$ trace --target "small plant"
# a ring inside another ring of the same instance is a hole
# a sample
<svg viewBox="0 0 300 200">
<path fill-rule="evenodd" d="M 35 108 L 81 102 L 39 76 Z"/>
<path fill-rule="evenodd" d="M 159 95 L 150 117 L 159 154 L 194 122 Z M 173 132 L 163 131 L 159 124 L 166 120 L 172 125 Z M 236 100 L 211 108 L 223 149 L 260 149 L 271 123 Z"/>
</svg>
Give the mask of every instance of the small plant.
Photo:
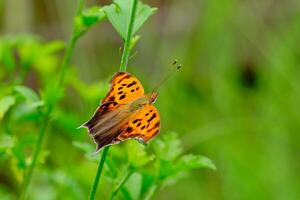
<svg viewBox="0 0 300 200">
<path fill-rule="evenodd" d="M 126 71 L 128 60 L 132 49 L 140 36 L 134 36 L 135 33 L 146 20 L 150 16 L 157 10 L 141 3 L 137 0 L 129 0 L 125 1 L 117 0 L 112 5 L 103 7 L 103 9 L 108 19 L 119 34 L 125 41 L 120 67 L 120 71 Z M 191 155 L 182 156 L 180 160 L 175 162 L 181 152 L 179 145 L 177 150 L 173 145 L 178 145 L 179 143 L 174 135 L 166 135 L 170 137 L 170 144 L 166 144 L 167 140 L 163 142 L 161 140 L 156 149 L 157 153 L 162 155 L 162 159 L 158 159 L 154 166 L 158 168 L 158 174 L 149 175 L 153 181 L 151 184 L 152 188 L 144 188 L 147 194 L 141 193 L 133 195 L 139 198 L 149 198 L 157 193 L 162 185 L 170 179 L 170 176 L 174 176 L 171 179 L 176 180 L 175 176 L 179 176 L 183 171 L 187 171 L 192 168 L 203 167 L 209 167 L 214 169 L 214 166 L 209 159 L 202 157 Z M 120 190 L 123 190 L 123 187 L 130 178 L 135 173 L 152 159 L 152 157 L 147 157 L 147 154 L 139 147 L 132 145 L 129 149 L 134 153 L 128 152 L 127 171 L 122 174 L 127 174 L 120 180 L 115 183 L 115 187 L 110 196 L 110 199 L 114 199 Z M 97 188 L 109 149 L 109 147 L 105 147 L 102 154 L 93 186 L 90 194 L 89 199 L 94 199 Z M 117 179 L 117 177 L 113 177 L 111 180 Z M 113 169 L 113 160 L 111 163 Z M 117 168 L 114 174 L 117 174 Z"/>
<path fill-rule="evenodd" d="M 111 148 L 107 147 L 102 150 L 100 162 L 98 157 L 90 154 L 95 150 L 91 143 L 83 142 L 84 138 L 74 134 L 76 126 L 83 120 L 76 110 L 68 108 L 63 103 L 67 89 L 72 89 L 86 104 L 97 101 L 104 96 L 107 84 L 101 81 L 91 84 L 87 84 L 80 80 L 75 69 L 69 68 L 74 49 L 79 39 L 93 27 L 103 21 L 108 20 L 124 41 L 119 71 L 126 71 L 130 54 L 140 38 L 136 33 L 148 19 L 157 10 L 137 0 L 116 0 L 110 5 L 85 8 L 85 0 L 79 0 L 78 7 L 74 21 L 72 34 L 67 45 L 60 41 L 45 42 L 38 37 L 29 35 L 25 36 L 6 37 L 0 38 L 0 89 L 0 166 L 6 170 L 4 181 L 9 182 L 13 192 L 0 191 L 10 198 L 19 197 L 23 199 L 43 196 L 39 190 L 38 178 L 34 179 L 34 172 L 38 165 L 50 162 L 54 165 L 56 164 L 51 157 L 53 153 L 55 144 L 60 137 L 65 137 L 72 142 L 74 148 L 84 152 L 86 160 L 99 164 L 88 199 L 95 199 L 98 184 L 107 192 L 101 192 L 101 199 L 116 199 L 120 197 L 127 199 L 153 199 L 160 189 L 174 183 L 183 178 L 193 169 L 205 167 L 215 169 L 213 163 L 206 157 L 190 154 L 184 155 L 181 144 L 176 133 L 163 132 L 146 147 L 135 141 L 127 141 Z M 58 189 L 53 190 L 53 199 L 63 198 L 67 195 L 59 189 L 64 188 L 69 191 L 74 191 L 74 198 L 86 198 L 86 193 L 80 191 L 90 186 L 91 180 L 75 176 L 80 173 L 76 171 L 75 158 L 72 164 L 73 175 L 59 169 L 48 169 L 45 165 L 39 175 L 46 178 L 51 186 L 56 185 Z M 26 81 L 32 73 L 39 77 L 34 87 L 29 87 Z M 101 175 L 104 181 L 114 187 L 109 188 L 100 182 Z M 65 48 L 63 59 L 61 66 L 59 54 Z M 44 139 L 48 137 L 53 139 L 48 141 Z M 64 159 L 68 155 L 62 155 Z"/>
</svg>

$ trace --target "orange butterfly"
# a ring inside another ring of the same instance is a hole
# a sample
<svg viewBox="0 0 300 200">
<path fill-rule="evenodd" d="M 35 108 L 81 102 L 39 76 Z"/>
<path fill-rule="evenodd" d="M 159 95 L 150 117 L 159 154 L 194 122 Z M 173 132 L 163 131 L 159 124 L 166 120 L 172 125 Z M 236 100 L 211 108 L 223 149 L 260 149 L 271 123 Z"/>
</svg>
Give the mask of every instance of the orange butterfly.
<svg viewBox="0 0 300 200">
<path fill-rule="evenodd" d="M 145 94 L 143 86 L 137 78 L 130 74 L 125 72 L 117 72 L 110 81 L 111 85 L 110 90 L 97 109 L 94 114 L 93 117 L 80 127 L 87 127 L 91 137 L 93 137 L 94 141 L 97 145 L 96 151 L 99 151 L 103 147 L 108 145 L 115 144 L 128 139 L 136 139 L 145 144 L 152 138 L 159 133 L 160 127 L 160 117 L 156 108 L 152 105 L 155 101 L 158 95 L 155 91 L 149 94 Z"/>
</svg>

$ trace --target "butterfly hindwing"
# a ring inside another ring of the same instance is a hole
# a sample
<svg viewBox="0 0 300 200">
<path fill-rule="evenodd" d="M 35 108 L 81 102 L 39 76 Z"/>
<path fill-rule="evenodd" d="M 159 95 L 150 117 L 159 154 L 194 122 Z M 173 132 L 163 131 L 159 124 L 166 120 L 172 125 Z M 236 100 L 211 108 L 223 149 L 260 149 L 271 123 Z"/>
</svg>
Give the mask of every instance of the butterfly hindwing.
<svg viewBox="0 0 300 200">
<path fill-rule="evenodd" d="M 142 109 L 133 117 L 132 118 L 127 125 L 127 127 L 123 129 L 123 132 L 119 135 L 118 140 L 122 141 L 123 140 L 134 138 L 141 140 L 145 143 L 146 143 L 152 138 L 159 133 L 160 127 L 160 117 L 158 112 L 156 108 L 152 105 L 147 105 Z"/>
</svg>

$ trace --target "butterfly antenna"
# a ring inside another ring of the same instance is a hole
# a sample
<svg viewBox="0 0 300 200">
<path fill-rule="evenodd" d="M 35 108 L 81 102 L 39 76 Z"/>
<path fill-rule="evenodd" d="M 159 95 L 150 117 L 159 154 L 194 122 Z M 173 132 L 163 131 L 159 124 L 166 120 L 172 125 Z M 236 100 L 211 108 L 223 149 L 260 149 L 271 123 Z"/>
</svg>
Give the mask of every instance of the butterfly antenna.
<svg viewBox="0 0 300 200">
<path fill-rule="evenodd" d="M 165 82 L 173 75 L 174 75 L 175 72 L 181 69 L 182 65 L 177 62 L 179 61 L 175 60 L 173 63 L 173 66 L 177 66 L 176 67 L 175 69 L 177 70 L 173 70 L 166 75 L 168 76 L 166 76 L 159 82 L 158 83 L 156 86 L 155 88 L 154 86 L 153 92 L 157 91 L 160 86 Z"/>
</svg>

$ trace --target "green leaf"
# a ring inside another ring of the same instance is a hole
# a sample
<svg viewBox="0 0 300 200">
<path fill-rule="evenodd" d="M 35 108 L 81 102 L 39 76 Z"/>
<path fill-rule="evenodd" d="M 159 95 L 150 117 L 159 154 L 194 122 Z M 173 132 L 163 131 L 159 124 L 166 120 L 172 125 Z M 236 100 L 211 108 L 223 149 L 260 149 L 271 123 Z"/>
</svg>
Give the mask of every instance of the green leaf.
<svg viewBox="0 0 300 200">
<path fill-rule="evenodd" d="M 173 174 L 174 165 L 173 165 L 174 163 L 170 161 L 166 160 L 160 160 L 159 163 L 159 172 L 158 177 L 160 180 L 164 180 L 165 179 L 169 176 Z"/>
<path fill-rule="evenodd" d="M 127 190 L 132 198 L 133 199 L 139 199 L 140 191 L 141 191 L 142 181 L 142 175 L 139 173 L 133 173 L 127 181 L 125 185 L 126 190 Z"/>
<path fill-rule="evenodd" d="M 54 85 L 52 84 L 53 85 L 48 85 L 44 91 L 42 91 L 42 94 L 41 94 L 45 103 L 47 106 L 51 106 L 55 104 L 57 102 L 63 97 L 64 93 L 64 89 L 61 87 L 57 88 L 55 84 Z"/>
<path fill-rule="evenodd" d="M 66 75 L 66 83 L 67 83 L 74 88 L 82 98 L 86 101 L 91 101 L 98 102 L 100 98 L 104 97 L 108 89 L 109 85 L 107 82 L 96 82 L 89 84 L 87 84 L 77 77 L 79 77 L 76 72 L 76 75 L 75 72 L 71 70 L 69 70 L 69 74 Z M 88 87 L 88 91 L 87 89 Z"/>
<path fill-rule="evenodd" d="M 179 161 L 176 163 L 175 168 L 176 171 L 182 171 L 186 170 L 187 171 L 192 169 L 203 168 L 208 168 L 214 170 L 216 170 L 216 166 L 214 164 L 209 158 L 199 155 L 188 154 L 181 157 Z"/>
<path fill-rule="evenodd" d="M 114 0 L 114 3 L 108 6 L 102 7 L 105 12 L 109 20 L 115 29 L 125 41 L 130 18 L 130 16 L 133 0 Z M 150 16 L 154 14 L 157 9 L 144 4 L 139 1 L 138 3 L 136 15 L 132 34 L 134 35 Z"/>
<path fill-rule="evenodd" d="M 77 141 L 74 141 L 72 142 L 73 146 L 74 146 L 83 151 L 86 153 L 90 153 L 94 151 L 95 149 L 90 143 Z"/>
<path fill-rule="evenodd" d="M 64 49 L 65 47 L 65 43 L 62 41 L 61 41 L 56 40 L 52 41 L 48 43 L 46 43 L 42 49 L 44 54 L 44 55 L 48 55 L 59 52 L 60 51 Z"/>
<path fill-rule="evenodd" d="M 16 86 L 13 88 L 15 92 L 21 96 L 26 101 L 17 105 L 16 108 L 12 114 L 12 117 L 16 120 L 23 120 L 36 121 L 40 116 L 40 114 L 37 109 L 43 106 L 44 106 L 44 102 L 40 100 L 40 98 L 36 92 L 30 88 L 25 86 Z"/>
<path fill-rule="evenodd" d="M 75 22 L 75 29 L 77 33 L 77 34 L 81 34 L 87 30 L 89 28 L 90 28 L 97 23 L 105 19 L 106 17 L 105 13 L 101 7 L 99 6 L 95 6 L 88 9 L 85 9 L 80 15 L 76 17 Z"/>
<path fill-rule="evenodd" d="M 146 194 L 151 187 L 152 186 L 153 186 L 156 179 L 155 178 L 155 177 L 150 174 L 146 173 L 143 173 L 142 176 L 142 183 L 141 187 L 140 194 L 141 197 L 146 195 Z M 147 198 L 142 198 L 145 199 Z"/>
<path fill-rule="evenodd" d="M 53 118 L 55 119 L 53 122 L 54 125 L 58 128 L 62 130 L 63 130 L 63 132 L 67 134 L 72 138 L 76 138 L 80 137 L 80 134 L 74 134 L 74 127 L 78 127 L 78 123 L 79 124 L 84 122 L 79 122 L 78 115 L 76 115 L 76 111 L 72 112 L 69 112 L 58 107 L 56 107 L 52 113 Z M 80 131 L 78 130 L 77 130 L 78 132 Z"/>
<path fill-rule="evenodd" d="M 16 106 L 12 113 L 12 118 L 13 120 L 30 121 L 36 121 L 40 118 L 41 114 L 38 110 L 37 108 L 43 107 L 44 103 L 43 101 L 36 101 L 38 102 L 26 103 L 21 103 Z"/>
<path fill-rule="evenodd" d="M 5 114 L 9 109 L 11 107 L 15 104 L 15 97 L 11 96 L 8 96 L 4 97 L 4 98 L 0 100 L 0 121 L 2 120 L 5 115 Z"/>
<path fill-rule="evenodd" d="M 0 151 L 3 150 L 7 150 L 5 149 L 12 148 L 14 146 L 15 142 L 15 137 L 14 139 L 11 135 L 5 134 L 1 134 L 0 137 Z"/>
<path fill-rule="evenodd" d="M 155 158 L 154 157 L 153 155 L 148 155 L 145 150 L 145 146 L 133 140 L 126 142 L 126 150 L 128 157 L 128 163 L 134 168 L 138 168 L 146 164 Z"/>
<path fill-rule="evenodd" d="M 37 95 L 35 91 L 34 92 L 31 88 L 24 86 L 16 86 L 14 87 L 14 91 L 15 91 L 19 94 L 24 97 L 27 102 L 36 102 L 40 100 L 39 96 Z"/>
<path fill-rule="evenodd" d="M 0 59 L 4 66 L 4 67 L 10 71 L 13 71 L 15 68 L 16 64 L 13 52 L 13 48 L 14 46 L 13 42 L 6 38 L 4 38 L 0 40 Z"/>
<path fill-rule="evenodd" d="M 153 143 L 152 147 L 156 153 L 156 154 L 160 159 L 165 160 L 174 160 L 182 153 L 182 149 L 180 141 L 178 138 L 176 133 L 170 132 L 168 133 L 162 134 L 161 139 L 157 139 L 153 141 Z"/>
<path fill-rule="evenodd" d="M 74 146 L 81 150 L 85 153 L 85 157 L 89 160 L 97 162 L 99 162 L 99 157 L 93 152 L 95 152 L 95 148 L 94 145 L 93 145 L 89 143 L 77 141 L 74 141 L 72 142 L 73 146 Z"/>
</svg>

